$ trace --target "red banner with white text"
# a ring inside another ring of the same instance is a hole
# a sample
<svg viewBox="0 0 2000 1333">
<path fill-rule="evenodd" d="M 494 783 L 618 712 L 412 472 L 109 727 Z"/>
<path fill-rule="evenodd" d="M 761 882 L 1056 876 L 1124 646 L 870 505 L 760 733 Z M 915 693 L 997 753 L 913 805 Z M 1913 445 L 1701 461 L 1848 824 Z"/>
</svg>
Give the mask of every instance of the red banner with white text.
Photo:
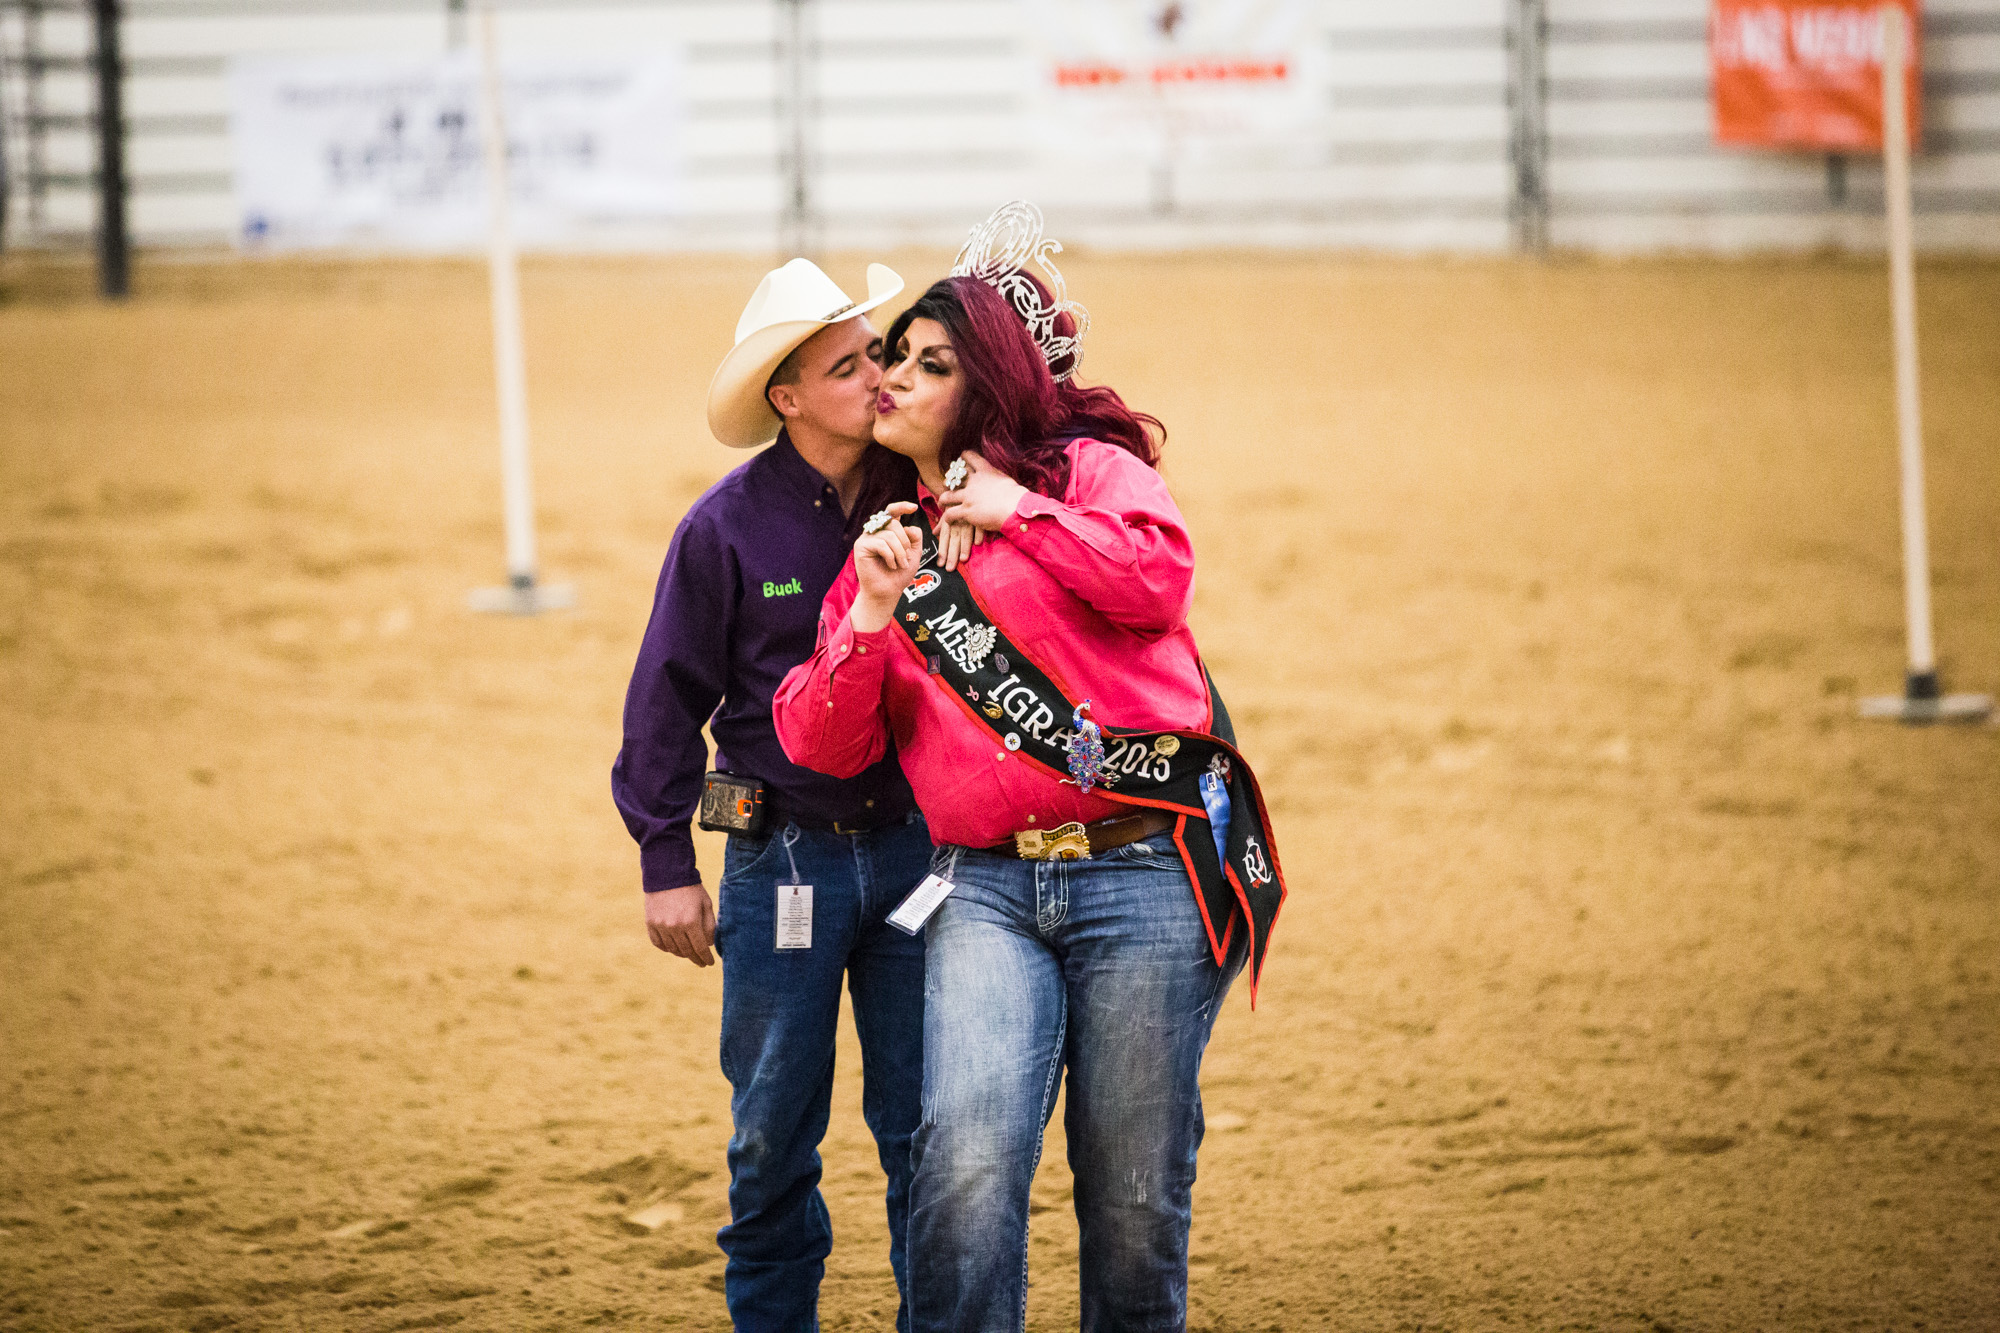
<svg viewBox="0 0 2000 1333">
<path fill-rule="evenodd" d="M 1187 147 L 1242 149 L 1260 142 L 1288 144 L 1323 114 L 1324 90 L 1317 73 L 1320 39 L 1312 0 L 1031 0 L 1022 10 L 1037 71 L 1036 103 L 1045 143 L 1058 151 L 1115 156 L 1170 154 Z"/>
<path fill-rule="evenodd" d="M 1709 37 L 1717 141 L 1722 144 L 1834 151 L 1879 151 L 1883 143 L 1881 2 L 1847 3 L 1831 0 L 1713 0 Z M 1893 0 L 1907 19 L 1905 54 L 1908 119 L 1913 145 L 1921 134 L 1919 0 Z"/>
</svg>

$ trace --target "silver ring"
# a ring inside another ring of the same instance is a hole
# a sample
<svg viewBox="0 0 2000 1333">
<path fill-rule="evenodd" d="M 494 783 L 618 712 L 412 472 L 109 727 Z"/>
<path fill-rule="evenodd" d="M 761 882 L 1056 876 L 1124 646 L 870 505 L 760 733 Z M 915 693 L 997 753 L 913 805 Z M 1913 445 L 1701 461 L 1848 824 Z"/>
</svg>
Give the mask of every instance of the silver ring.
<svg viewBox="0 0 2000 1333">
<path fill-rule="evenodd" d="M 956 491 L 966 484 L 969 468 L 962 457 L 953 462 L 944 474 L 944 487 L 947 492 Z"/>
<path fill-rule="evenodd" d="M 872 535 L 883 530 L 892 522 L 893 516 L 886 509 L 873 514 L 864 524 L 862 530 L 863 535 Z"/>
</svg>

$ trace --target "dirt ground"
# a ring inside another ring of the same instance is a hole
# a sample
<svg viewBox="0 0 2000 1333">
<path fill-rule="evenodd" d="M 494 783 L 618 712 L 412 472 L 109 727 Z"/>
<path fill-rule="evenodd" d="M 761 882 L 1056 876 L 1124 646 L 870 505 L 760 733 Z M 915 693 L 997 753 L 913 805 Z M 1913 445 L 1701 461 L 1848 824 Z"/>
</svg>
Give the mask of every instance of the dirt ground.
<svg viewBox="0 0 2000 1333">
<path fill-rule="evenodd" d="M 1266 784 L 1292 889 L 1257 1013 L 1239 985 L 1211 1045 L 1190 1286 L 1194 1329 L 1994 1329 L 2000 1308 L 2000 728 L 1908 729 L 1856 720 L 1856 697 L 1900 685 L 1902 628 L 1885 275 L 1859 260 L 1555 262 L 1083 255 L 1066 270 L 1095 317 L 1086 369 L 1170 424 L 1168 469 L 1202 559 L 1194 623 Z M 662 552 L 686 503 L 738 461 L 702 429 L 704 386 L 763 263 L 743 260 L 541 261 L 524 280 L 544 570 L 579 587 L 578 611 L 529 621 L 470 615 L 464 595 L 501 575 L 497 456 L 483 276 L 465 264 L 147 263 L 129 307 L 90 303 L 82 269 L 13 259 L 0 266 L 0 1122 L 0 1326 L 30 1330 L 725 1328 L 715 1228 L 725 1216 L 726 1087 L 715 1062 L 719 982 L 644 943 L 635 855 L 607 795 L 622 698 Z M 1928 263 L 1919 274 L 1938 621 L 1948 685 L 2000 688 L 2000 264 Z M 861 1123 L 850 1028 L 826 1159 L 837 1240 L 822 1298 L 829 1330 L 893 1326 L 878 1169 Z M 1075 1325 L 1074 1246 L 1058 1118 L 1036 1197 L 1031 1326 Z M 930 253 L 900 258 L 915 286 L 943 268 Z"/>
</svg>

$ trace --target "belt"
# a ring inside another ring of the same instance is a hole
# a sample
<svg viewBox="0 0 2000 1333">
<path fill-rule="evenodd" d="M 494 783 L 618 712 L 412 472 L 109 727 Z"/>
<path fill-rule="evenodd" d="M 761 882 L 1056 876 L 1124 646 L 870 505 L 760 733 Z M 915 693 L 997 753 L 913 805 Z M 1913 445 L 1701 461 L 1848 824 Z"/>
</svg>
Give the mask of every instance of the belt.
<svg viewBox="0 0 2000 1333">
<path fill-rule="evenodd" d="M 781 807 L 771 808 L 767 801 L 768 814 L 766 827 L 773 830 L 782 829 L 786 823 L 794 823 L 803 829 L 849 836 L 870 834 L 910 823 L 916 812 L 907 810 L 884 817 L 852 822 L 807 815 Z"/>
<path fill-rule="evenodd" d="M 1013 839 L 984 849 L 993 854 L 1029 860 L 1064 860 L 1089 859 L 1092 855 L 1136 842 L 1165 831 L 1173 826 L 1176 817 L 1164 811 L 1146 810 L 1086 824 L 1074 822 L 1048 830 L 1033 829 L 1015 834 Z"/>
</svg>

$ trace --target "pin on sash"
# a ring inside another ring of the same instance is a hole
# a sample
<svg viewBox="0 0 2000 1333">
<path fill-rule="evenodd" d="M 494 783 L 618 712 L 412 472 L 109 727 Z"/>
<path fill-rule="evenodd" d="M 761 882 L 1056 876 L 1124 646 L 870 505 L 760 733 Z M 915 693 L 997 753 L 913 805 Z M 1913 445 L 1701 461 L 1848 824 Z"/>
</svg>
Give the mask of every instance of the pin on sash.
<svg viewBox="0 0 2000 1333">
<path fill-rule="evenodd" d="M 1067 764 L 1072 777 L 1083 792 L 1087 793 L 1105 781 L 1105 752 L 1100 726 L 1090 719 L 1091 701 L 1085 698 L 1073 711 L 1072 732 L 1066 746 Z"/>
</svg>

